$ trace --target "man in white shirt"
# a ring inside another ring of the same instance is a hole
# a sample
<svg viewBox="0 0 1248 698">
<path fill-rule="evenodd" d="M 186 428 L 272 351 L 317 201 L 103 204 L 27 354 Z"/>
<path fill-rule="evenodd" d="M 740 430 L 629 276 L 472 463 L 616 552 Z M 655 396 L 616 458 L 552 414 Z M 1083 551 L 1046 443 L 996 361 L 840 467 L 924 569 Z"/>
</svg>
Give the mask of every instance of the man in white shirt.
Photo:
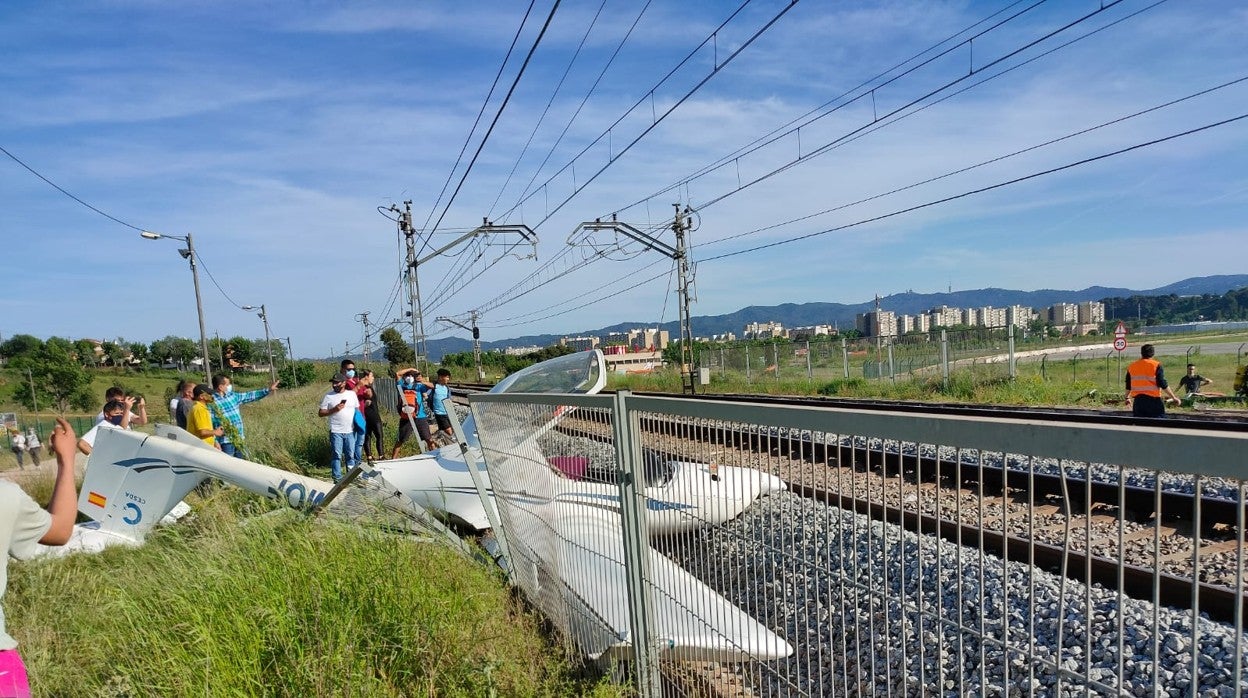
<svg viewBox="0 0 1248 698">
<path fill-rule="evenodd" d="M 50 441 L 57 460 L 57 473 L 52 496 L 46 510 L 42 508 L 14 482 L 0 479 L 0 542 L 6 549 L 0 557 L 0 601 L 7 585 L 7 566 L 9 557 L 26 560 L 38 553 L 38 544 L 62 546 L 70 540 L 77 512 L 77 498 L 74 479 L 75 435 L 65 418 L 58 418 Z M 24 664 L 17 650 L 17 642 L 6 630 L 4 615 L 0 608 L 0 696 L 30 696 L 30 687 Z"/>
<path fill-rule="evenodd" d="M 355 447 L 354 416 L 358 406 L 358 398 L 354 391 L 346 390 L 347 378 L 344 374 L 335 374 L 331 380 L 331 389 L 322 399 L 318 412 L 319 416 L 328 417 L 332 455 L 331 470 L 333 480 L 336 484 L 343 477 L 342 462 L 346 461 L 348 471 L 355 466 Z"/>
<path fill-rule="evenodd" d="M 122 402 L 127 409 L 128 417 L 126 429 L 131 429 L 133 425 L 142 426 L 148 422 L 148 416 L 146 410 L 145 398 L 139 397 L 127 396 L 122 388 L 112 387 L 106 390 L 105 399 L 106 404 L 114 400 Z M 95 425 L 105 421 L 105 409 L 95 416 Z M 137 406 L 138 414 L 131 410 Z"/>
</svg>

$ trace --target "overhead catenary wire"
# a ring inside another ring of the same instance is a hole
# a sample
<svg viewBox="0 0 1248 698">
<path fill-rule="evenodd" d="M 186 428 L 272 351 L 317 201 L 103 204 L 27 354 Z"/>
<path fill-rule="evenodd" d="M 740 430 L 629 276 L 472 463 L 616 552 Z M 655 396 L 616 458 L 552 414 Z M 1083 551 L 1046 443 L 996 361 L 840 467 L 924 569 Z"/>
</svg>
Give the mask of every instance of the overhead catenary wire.
<svg viewBox="0 0 1248 698">
<path fill-rule="evenodd" d="M 478 113 L 453 166 L 447 176 L 437 198 L 431 207 L 422 229 L 429 230 L 429 223 L 454 175 L 471 140 L 489 103 L 514 49 L 519 40 L 536 0 L 531 0 L 512 41 Z M 422 251 L 428 247 L 421 247 Z M 424 243 L 427 246 L 428 240 Z"/>
<path fill-rule="evenodd" d="M 1026 0 L 1017 1 L 985 17 L 867 79 L 810 110 L 697 170 L 693 173 L 639 200 L 617 209 L 622 212 L 688 185 L 693 181 L 781 139 L 804 127 L 833 114 L 852 103 L 864 95 L 888 85 L 941 58 L 965 44 L 990 32 L 1023 15 L 1042 4 L 1046 0 L 1040 0 L 984 30 L 878 84 L 874 84 L 895 71 L 921 58 L 963 34 L 1009 10 Z M 850 100 L 829 109 L 833 105 L 860 90 L 865 90 L 870 85 L 871 89 Z"/>
<path fill-rule="evenodd" d="M 700 263 L 706 263 L 775 247 L 882 220 L 1016 184 L 1113 157 L 1184 137 L 1222 126 L 1248 119 L 1248 112 L 1184 131 L 1051 168 L 983 187 L 904 208 L 839 226 L 794 237 L 755 246 L 702 259 Z"/>
<path fill-rule="evenodd" d="M 641 140 L 739 55 L 789 11 L 798 1 L 793 0 L 748 38 L 677 101 L 660 115 L 656 114 L 650 125 L 573 192 L 553 209 L 548 211 L 540 221 L 532 226 L 535 230 L 547 221 L 573 198 Z M 646 102 L 647 97 L 653 97 L 654 92 L 721 32 L 724 27 L 754 0 L 745 0 L 737 9 L 687 55 L 609 127 L 547 180 L 544 186 L 573 165 L 577 160 L 605 137 L 634 110 Z M 545 265 L 529 276 L 533 279 L 552 264 L 568 254 L 568 250 L 564 249 Z M 527 196 L 502 215 L 508 215 L 524 203 Z M 499 296 L 489 303 L 504 302 L 503 296 Z"/>
<path fill-rule="evenodd" d="M 606 5 L 606 0 L 602 1 L 581 38 L 563 73 L 552 91 L 551 95 L 529 134 L 528 138 L 487 213 L 485 217 L 491 216 L 499 201 L 523 160 L 546 117 L 585 45 Z"/>
<path fill-rule="evenodd" d="M 546 156 L 534 171 L 521 193 L 520 200 L 503 215 L 504 220 L 508 219 L 509 215 L 515 211 L 532 190 L 532 185 L 546 165 L 562 143 L 564 138 L 590 98 L 594 93 L 651 4 L 652 0 L 647 0 L 620 41 L 587 91 L 548 151 Z"/>
<path fill-rule="evenodd" d="M 815 237 L 887 219 L 1024 182 L 1164 143 L 1248 119 L 1248 112 L 1239 115 L 1169 135 L 1079 160 L 1012 179 L 852 222 L 843 225 L 705 258 L 698 264 L 706 264 L 737 256 L 801 241 Z M 617 294 L 612 293 L 545 316 L 509 323 L 507 318 L 489 326 L 493 328 L 511 327 L 554 318 L 614 297 Z M 631 277 L 635 272 L 593 289 L 590 293 Z M 663 272 L 635 284 L 640 285 L 659 278 L 669 272 Z M 653 266 L 662 260 L 658 260 L 649 266 Z M 585 294 L 581 294 L 577 299 L 584 298 Z M 526 314 L 516 318 L 527 318 Z M 703 243 L 704 247 L 712 243 Z"/>
<path fill-rule="evenodd" d="M 1064 44 L 1044 53 L 1030 60 L 1035 60 L 1039 58 L 1049 54 L 1053 52 L 1071 44 L 1086 37 L 1097 33 L 1111 26 L 1118 24 L 1120 22 L 1135 16 L 1142 12 L 1152 8 L 1160 4 L 1166 0 L 1159 0 L 1159 1 L 1149 6 L 1118 20 L 1103 27 L 1097 29 L 1085 35 Z M 1095 12 L 1087 14 L 1083 17 L 1072 22 L 1064 27 L 1063 26 L 1063 30 L 1070 27 L 1075 25 L 1082 21 L 1083 21 L 1097 13 Z M 487 307 L 496 308 L 510 301 L 503 301 L 493 300 L 486 304 Z M 1023 50 L 1027 47 L 1025 45 L 1024 47 L 1016 50 L 1007 55 L 1002 57 L 991 63 L 988 65 L 993 65 L 998 63 L 1006 58 L 1010 55 L 1016 55 L 1019 51 Z M 1039 42 L 1042 41 L 1049 36 L 1053 36 L 1052 35 L 1057 32 L 1053 32 L 1043 37 L 1039 38 L 1041 39 L 1034 40 L 1027 45 L 1028 46 L 1034 45 Z M 949 84 L 955 84 L 959 81 L 966 78 L 964 75 L 963 77 L 949 83 L 945 87 Z M 926 94 L 925 96 L 918 99 L 911 103 L 912 104 L 922 100 L 922 99 L 926 98 Z M 1032 5 L 1025 9 L 1024 12 L 1030 9 L 1036 5 Z M 517 287 L 513 286 L 513 288 L 508 290 L 506 293 L 509 293 Z M 726 197 L 720 197 L 714 201 L 720 200 Z M 699 208 L 704 208 L 707 206 L 704 204 Z M 981 84 L 987 80 L 985 80 L 976 84 Z M 943 87 L 934 92 L 939 92 Z M 993 26 L 1000 26 L 1001 23 L 998 24 Z M 1008 21 L 1008 19 L 1014 18 L 1012 17 L 1003 21 Z M 980 69 L 982 70 L 988 66 L 984 66 L 986 67 Z M 904 105 L 901 109 L 905 109 Z M 642 200 L 647 202 L 648 200 Z M 708 242 L 703 244 L 709 244 Z M 566 250 L 563 252 L 566 254 Z M 538 286 L 543 285 L 542 283 Z M 1121 0 L 1116 1 L 1121 2 Z M 530 292 L 532 290 L 534 289 L 530 289 Z M 735 191 L 732 193 L 736 193 Z M 1105 6 L 1108 7 L 1109 5 Z M 550 283 L 549 282 L 544 283 Z M 1057 30 L 1060 31 L 1062 30 Z M 995 77 L 997 76 L 992 76 Z M 990 79 L 992 78 L 987 78 Z M 776 173 L 771 173 L 774 174 Z"/>
<path fill-rule="evenodd" d="M 997 64 L 1011 56 L 1015 55 L 1019 52 L 1042 41 L 1055 34 L 1078 24 L 1097 14 L 1100 10 L 1092 12 L 1072 21 L 1060 29 L 1052 32 L 1030 42 L 1024 46 L 1009 53 L 972 72 L 978 72 Z M 553 259 L 536 272 L 514 286 L 503 294 L 488 302 L 484 307 L 496 308 L 504 305 L 512 299 L 506 297 L 524 284 L 532 282 L 535 279 L 545 270 L 551 268 L 559 259 Z M 1128 19 L 1135 16 L 1164 2 L 1164 0 L 1160 1 L 1109 24 L 1103 27 L 1097 29 L 1051 50 L 1047 51 L 1039 56 L 1033 58 L 1024 63 L 1030 62 L 1042 57 L 1082 39 L 1097 33 Z M 566 249 L 556 256 L 561 257 L 569 253 L 569 250 Z M 998 77 L 995 75 L 976 84 L 981 84 L 988 79 Z M 536 285 L 539 287 L 549 282 L 549 280 Z M 1035 6 L 1034 4 L 1023 10 L 1024 12 Z M 1118 3 L 1112 3 L 1105 6 L 1106 8 Z M 581 264 L 576 266 L 579 268 L 585 265 Z M 949 84 L 956 84 L 956 80 Z M 525 291 L 525 293 L 531 292 L 532 288 L 528 291 Z M 966 79 L 964 76 L 958 80 Z M 920 100 L 914 100 L 917 102 L 924 98 L 920 98 Z M 1008 70 L 1013 70 L 1013 67 Z M 993 26 L 999 26 L 999 24 Z M 925 95 L 925 97 L 931 95 Z M 520 296 L 514 296 L 517 298 Z"/>
<path fill-rule="evenodd" d="M 519 69 L 507 93 L 503 99 L 489 127 L 478 145 L 477 149 L 465 169 L 455 189 L 449 197 L 438 218 L 432 227 L 436 229 L 445 217 L 489 139 L 512 97 L 531 60 L 547 31 L 562 0 L 555 1 L 539 33 Z"/>
<path fill-rule="evenodd" d="M 1145 115 L 1248 81 L 1248 75 L 1119 117 L 1017 150 L 884 192 L 770 225 L 700 243 L 704 247 L 720 244 L 728 241 L 771 230 L 876 200 L 993 164 L 1083 135 Z"/>
</svg>

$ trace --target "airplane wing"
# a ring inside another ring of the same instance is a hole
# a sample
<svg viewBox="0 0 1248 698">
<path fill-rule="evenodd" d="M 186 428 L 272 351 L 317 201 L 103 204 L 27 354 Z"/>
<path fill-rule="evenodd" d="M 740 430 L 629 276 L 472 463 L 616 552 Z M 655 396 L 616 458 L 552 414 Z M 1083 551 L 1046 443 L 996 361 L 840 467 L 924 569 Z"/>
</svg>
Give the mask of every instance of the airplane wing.
<svg viewBox="0 0 1248 698">
<path fill-rule="evenodd" d="M 512 543 L 514 578 L 542 606 L 542 610 L 568 632 L 572 641 L 591 659 L 618 652 L 622 655 L 633 640 L 630 624 L 622 536 L 618 524 L 597 516 L 572 513 L 556 517 L 546 526 L 537 512 L 523 524 L 527 533 Z M 794 649 L 785 640 L 662 554 L 648 548 L 645 554 L 650 590 L 651 632 L 666 660 L 735 662 L 747 659 L 766 660 L 787 657 Z"/>
</svg>

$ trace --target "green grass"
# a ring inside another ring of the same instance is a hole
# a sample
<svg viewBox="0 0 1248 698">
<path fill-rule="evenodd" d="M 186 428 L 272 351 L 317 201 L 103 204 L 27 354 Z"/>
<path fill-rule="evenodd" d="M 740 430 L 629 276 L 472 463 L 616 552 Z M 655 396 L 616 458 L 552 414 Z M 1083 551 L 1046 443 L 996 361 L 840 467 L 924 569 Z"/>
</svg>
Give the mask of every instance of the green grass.
<svg viewBox="0 0 1248 698">
<path fill-rule="evenodd" d="M 37 695 L 66 696 L 339 696 L 507 696 L 618 695 L 613 688 L 583 678 L 542 635 L 539 620 L 519 605 L 494 573 L 442 547 L 284 511 L 240 524 L 237 510 L 250 508 L 255 498 L 238 491 L 225 491 L 198 506 L 193 523 L 159 529 L 144 547 L 15 564 L 5 599 L 10 630 L 18 637 Z"/>
<path fill-rule="evenodd" d="M 193 517 L 176 526 L 158 529 L 143 547 L 10 564 L 5 606 L 8 630 L 18 638 L 38 696 L 415 696 L 510 696 L 621 695 L 623 691 L 576 664 L 557 643 L 544 635 L 540 620 L 518 602 L 498 574 L 445 548 L 346 524 L 309 519 L 229 487 L 202 501 L 192 494 Z M 242 407 L 249 446 L 260 462 L 328 479 L 327 421 L 315 414 L 326 385 L 316 384 L 278 393 Z M 39 501 L 47 501 L 53 480 L 46 474 L 19 476 L 18 482 Z"/>
</svg>

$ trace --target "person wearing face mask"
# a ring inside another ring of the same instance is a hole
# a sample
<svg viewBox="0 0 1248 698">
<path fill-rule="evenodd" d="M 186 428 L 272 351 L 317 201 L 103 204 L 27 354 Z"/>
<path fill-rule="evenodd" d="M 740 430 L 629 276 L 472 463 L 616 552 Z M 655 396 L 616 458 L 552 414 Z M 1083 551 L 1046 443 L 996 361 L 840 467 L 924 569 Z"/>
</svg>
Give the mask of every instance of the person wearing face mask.
<svg viewBox="0 0 1248 698">
<path fill-rule="evenodd" d="M 213 448 L 221 449 L 215 438 L 224 435 L 224 429 L 214 425 L 212 416 L 208 404 L 214 402 L 214 393 L 208 385 L 200 384 L 194 387 L 192 393 L 194 404 L 188 416 L 186 430 Z"/>
<path fill-rule="evenodd" d="M 345 381 L 346 389 L 354 391 L 359 381 L 353 360 L 349 359 L 345 359 L 340 362 L 340 369 L 339 373 L 345 377 Z"/>
<path fill-rule="evenodd" d="M 322 399 L 318 412 L 319 416 L 328 418 L 332 456 L 331 461 L 331 473 L 334 483 L 339 482 L 343 476 L 342 466 L 345 461 L 348 470 L 356 466 L 355 449 L 354 415 L 358 407 L 358 399 L 356 393 L 346 388 L 346 375 L 336 373 L 331 380 L 331 389 Z"/>
<path fill-rule="evenodd" d="M 374 386 L 376 375 L 370 370 L 363 370 L 356 388 L 356 393 L 360 403 L 360 410 L 363 414 L 365 419 L 364 437 L 361 441 L 363 445 L 357 445 L 357 461 L 366 456 L 376 460 L 381 460 L 384 451 L 383 440 L 383 423 L 377 402 Z"/>
<path fill-rule="evenodd" d="M 428 420 L 429 411 L 426 405 L 434 387 L 416 368 L 408 368 L 397 371 L 399 378 L 398 385 L 400 400 L 396 406 L 400 419 L 398 437 L 390 458 L 396 460 L 403 444 L 413 436 L 414 432 L 419 434 L 427 450 L 433 450 L 437 445 L 433 442 Z"/>
<path fill-rule="evenodd" d="M 114 386 L 107 389 L 105 393 L 105 402 L 116 400 L 123 402 L 126 406 L 129 413 L 128 418 L 129 429 L 135 426 L 142 426 L 148 422 L 145 400 L 143 397 L 127 396 L 122 388 Z M 102 409 L 95 417 L 94 424 L 98 424 L 105 421 L 105 413 Z M 131 408 L 138 408 L 137 415 Z"/>
<path fill-rule="evenodd" d="M 234 392 L 232 382 L 229 376 L 216 374 L 212 380 L 216 410 L 210 410 L 213 417 L 213 427 L 223 429 L 223 434 L 217 437 L 217 444 L 224 453 L 240 458 L 244 458 L 242 447 L 234 442 L 234 436 L 240 442 L 244 442 L 245 435 L 240 406 L 263 398 L 277 390 L 278 381 L 274 381 L 268 388 L 240 393 Z"/>
<path fill-rule="evenodd" d="M 129 419 L 131 414 L 126 403 L 117 399 L 112 399 L 105 404 L 102 413 L 105 419 L 97 423 L 78 440 L 78 450 L 86 455 L 91 455 L 95 439 L 102 429 L 130 429 Z"/>
</svg>

